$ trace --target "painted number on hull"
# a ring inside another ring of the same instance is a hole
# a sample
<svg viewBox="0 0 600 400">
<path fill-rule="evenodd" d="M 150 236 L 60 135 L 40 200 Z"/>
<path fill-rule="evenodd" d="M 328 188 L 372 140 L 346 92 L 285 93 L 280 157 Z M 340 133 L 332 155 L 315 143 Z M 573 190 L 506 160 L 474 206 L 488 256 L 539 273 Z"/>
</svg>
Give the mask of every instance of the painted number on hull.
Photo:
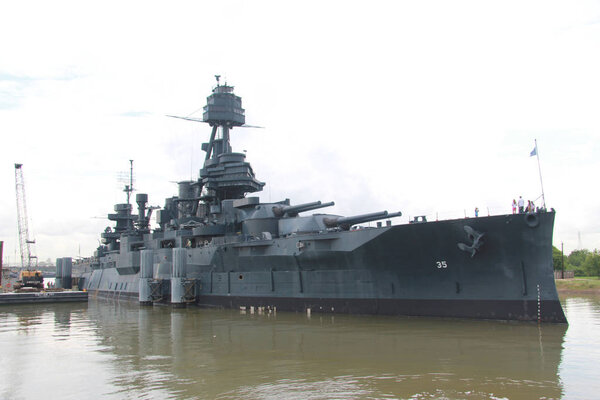
<svg viewBox="0 0 600 400">
<path fill-rule="evenodd" d="M 447 263 L 444 259 L 443 261 L 437 261 L 436 264 L 438 269 L 443 269 L 447 268 Z"/>
</svg>

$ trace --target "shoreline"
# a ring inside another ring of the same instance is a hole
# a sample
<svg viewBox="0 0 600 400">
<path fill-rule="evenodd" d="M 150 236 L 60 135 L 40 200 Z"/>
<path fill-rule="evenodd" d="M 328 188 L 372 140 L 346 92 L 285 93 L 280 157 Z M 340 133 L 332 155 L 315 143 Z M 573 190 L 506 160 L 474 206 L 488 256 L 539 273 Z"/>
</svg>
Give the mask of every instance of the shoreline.
<svg viewBox="0 0 600 400">
<path fill-rule="evenodd" d="M 600 280 L 581 277 L 583 278 L 560 279 L 556 279 L 555 281 L 557 292 L 560 294 L 589 294 L 600 295 Z"/>
<path fill-rule="evenodd" d="M 557 288 L 557 291 L 559 295 L 575 295 L 579 294 L 594 295 L 600 295 L 600 289 L 583 289 L 561 288 Z"/>
</svg>

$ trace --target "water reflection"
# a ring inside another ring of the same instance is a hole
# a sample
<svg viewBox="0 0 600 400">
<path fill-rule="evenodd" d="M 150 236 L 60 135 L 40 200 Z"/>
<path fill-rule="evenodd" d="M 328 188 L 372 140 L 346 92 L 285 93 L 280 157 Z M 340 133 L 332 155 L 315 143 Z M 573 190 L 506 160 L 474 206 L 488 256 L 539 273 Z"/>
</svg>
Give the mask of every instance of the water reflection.
<svg viewBox="0 0 600 400">
<path fill-rule="evenodd" d="M 565 313 L 570 323 L 564 342 L 564 348 L 559 369 L 559 373 L 569 399 L 583 399 L 600 398 L 600 383 L 598 379 L 597 364 L 600 359 L 600 296 L 582 296 L 561 298 Z"/>
<path fill-rule="evenodd" d="M 0 308 L 0 352 L 5 368 L 0 368 L 0 398 L 29 398 L 46 397 L 77 398 L 94 396 L 112 399 L 133 398 L 260 399 L 453 398 L 481 399 L 494 398 L 592 398 L 600 389 L 593 369 L 600 355 L 600 297 L 582 298 L 562 298 L 569 325 L 541 325 L 503 322 L 359 316 L 327 316 L 281 313 L 275 315 L 242 313 L 231 310 L 209 310 L 194 308 L 175 310 L 168 307 L 139 308 L 137 304 L 99 301 L 82 304 L 26 305 Z"/>
<path fill-rule="evenodd" d="M 166 396 L 188 398 L 362 398 L 366 397 L 389 398 L 493 398 L 561 398 L 563 390 L 558 372 L 566 326 L 478 321 L 421 319 L 380 317 L 322 316 L 281 313 L 274 315 L 242 314 L 232 311 L 189 309 L 175 310 L 165 307 L 139 308 L 134 304 L 91 302 L 88 309 L 89 317 L 97 325 L 99 342 L 115 357 L 114 370 L 116 389 L 112 394 L 134 391 L 144 397 L 155 396 L 158 389 Z"/>
<path fill-rule="evenodd" d="M 72 329 L 76 331 L 75 336 L 80 335 L 82 331 L 78 327 L 79 321 L 86 320 L 85 315 L 87 304 L 72 303 L 61 305 L 52 304 L 4 306 L 0 307 L 0 357 L 2 364 L 0 371 L 0 398 L 7 399 L 35 398 L 45 394 L 45 389 L 54 386 L 55 381 L 69 385 L 65 381 L 67 376 L 78 376 L 69 372 L 74 366 L 86 368 L 86 363 L 76 359 L 86 357 L 82 353 L 74 358 L 62 349 L 66 346 L 76 347 L 78 343 L 71 334 Z M 65 376 L 56 375 L 58 371 L 64 371 Z"/>
</svg>

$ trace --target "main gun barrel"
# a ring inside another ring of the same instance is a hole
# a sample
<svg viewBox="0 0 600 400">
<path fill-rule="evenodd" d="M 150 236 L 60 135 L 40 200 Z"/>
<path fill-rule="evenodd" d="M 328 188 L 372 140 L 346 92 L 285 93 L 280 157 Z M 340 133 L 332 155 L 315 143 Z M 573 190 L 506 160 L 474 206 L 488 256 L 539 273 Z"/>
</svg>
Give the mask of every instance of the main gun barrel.
<svg viewBox="0 0 600 400">
<path fill-rule="evenodd" d="M 360 215 L 346 217 L 332 218 L 325 218 L 323 221 L 328 228 L 339 227 L 344 230 L 348 230 L 353 225 L 382 219 L 387 218 L 397 217 L 402 215 L 402 212 L 389 213 L 386 211 L 378 212 Z"/>
<path fill-rule="evenodd" d="M 273 206 L 273 212 L 275 216 L 280 217 L 285 215 L 292 216 L 296 216 L 298 213 L 311 210 L 332 206 L 336 203 L 333 202 L 323 203 L 320 200 L 315 202 L 307 203 L 297 205 L 289 206 Z"/>
</svg>

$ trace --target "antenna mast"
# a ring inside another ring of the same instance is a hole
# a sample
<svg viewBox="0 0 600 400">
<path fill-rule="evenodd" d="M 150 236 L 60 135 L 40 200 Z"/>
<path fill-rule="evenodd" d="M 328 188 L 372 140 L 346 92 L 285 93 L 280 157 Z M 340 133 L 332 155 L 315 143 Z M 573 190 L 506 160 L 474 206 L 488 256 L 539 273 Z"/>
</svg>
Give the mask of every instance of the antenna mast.
<svg viewBox="0 0 600 400">
<path fill-rule="evenodd" d="M 129 185 L 125 185 L 124 191 L 127 193 L 127 204 L 130 204 L 130 200 L 131 194 L 133 191 L 133 160 L 128 160 L 130 161 Z"/>
<path fill-rule="evenodd" d="M 134 190 L 133 185 L 133 161 L 135 160 L 129 160 L 130 164 L 129 184 L 127 185 L 126 183 L 124 190 L 126 192 L 127 196 L 127 214 L 128 218 L 127 223 L 128 229 L 133 229 L 133 222 L 131 218 L 132 212 L 132 208 L 130 200 L 131 196 L 131 194 Z"/>
</svg>

